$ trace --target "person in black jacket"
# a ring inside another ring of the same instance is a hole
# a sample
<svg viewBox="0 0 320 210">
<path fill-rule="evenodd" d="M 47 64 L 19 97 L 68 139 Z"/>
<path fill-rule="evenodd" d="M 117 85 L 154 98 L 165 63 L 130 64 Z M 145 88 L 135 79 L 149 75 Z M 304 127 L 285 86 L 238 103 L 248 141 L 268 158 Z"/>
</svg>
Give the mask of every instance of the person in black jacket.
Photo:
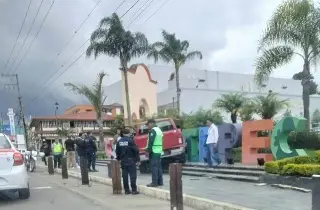
<svg viewBox="0 0 320 210">
<path fill-rule="evenodd" d="M 88 179 L 88 163 L 86 151 L 86 145 L 83 137 L 83 133 L 79 133 L 79 135 L 75 142 L 76 146 L 76 149 L 78 154 L 80 158 L 80 168 L 82 180 L 82 184 L 89 184 L 89 180 L 83 179 L 83 177 L 87 177 Z"/>
<path fill-rule="evenodd" d="M 42 144 L 40 148 L 40 152 L 43 152 L 44 153 L 44 157 L 42 157 L 42 160 L 45 164 L 47 167 L 47 157 L 50 156 L 50 148 L 45 139 L 44 138 Z"/>
<path fill-rule="evenodd" d="M 125 194 L 131 194 L 135 195 L 140 193 L 137 190 L 136 179 L 137 181 L 137 171 L 136 167 L 137 165 L 140 161 L 139 150 L 133 139 L 129 137 L 130 133 L 128 130 L 122 130 L 121 135 L 120 133 L 121 138 L 118 141 L 116 147 L 116 157 L 118 161 L 121 161 L 122 175 Z M 130 176 L 131 188 L 132 192 L 130 191 L 128 181 L 129 176 Z"/>
<path fill-rule="evenodd" d="M 92 134 L 91 132 L 87 132 L 87 136 L 85 137 L 86 151 L 88 162 L 88 168 L 89 172 L 98 172 L 95 167 L 96 157 L 97 147 L 95 142 L 95 138 Z M 92 171 L 91 169 L 92 166 Z"/>
</svg>

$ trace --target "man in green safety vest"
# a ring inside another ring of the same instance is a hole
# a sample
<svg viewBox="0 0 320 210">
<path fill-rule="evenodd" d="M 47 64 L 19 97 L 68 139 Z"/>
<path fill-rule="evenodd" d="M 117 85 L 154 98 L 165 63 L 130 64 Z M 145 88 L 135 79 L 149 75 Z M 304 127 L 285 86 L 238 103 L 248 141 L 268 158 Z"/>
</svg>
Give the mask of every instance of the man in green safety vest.
<svg viewBox="0 0 320 210">
<path fill-rule="evenodd" d="M 148 139 L 147 146 L 145 149 L 149 158 L 151 164 L 152 178 L 152 183 L 147 185 L 149 187 L 154 187 L 163 186 L 163 176 L 161 160 L 161 156 L 163 153 L 163 134 L 160 128 L 156 126 L 156 121 L 153 119 L 151 119 L 147 121 L 147 125 L 149 129 Z"/>
<path fill-rule="evenodd" d="M 57 138 L 56 140 L 55 138 L 55 141 L 52 146 L 52 150 L 54 161 L 54 168 L 60 168 L 61 166 L 61 160 L 63 156 L 63 149 L 64 149 L 62 145 Z"/>
</svg>

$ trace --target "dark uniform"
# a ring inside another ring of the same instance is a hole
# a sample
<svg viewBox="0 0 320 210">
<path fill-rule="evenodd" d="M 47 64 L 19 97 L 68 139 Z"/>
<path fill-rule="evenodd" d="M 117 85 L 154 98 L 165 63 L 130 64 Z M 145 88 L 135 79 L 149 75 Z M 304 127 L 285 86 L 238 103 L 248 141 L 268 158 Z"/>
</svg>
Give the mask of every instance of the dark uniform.
<svg viewBox="0 0 320 210">
<path fill-rule="evenodd" d="M 87 177 L 87 171 L 86 171 L 88 167 L 88 162 L 86 152 L 86 145 L 84 140 L 81 133 L 80 135 L 79 133 L 79 137 L 75 140 L 76 148 L 78 154 L 80 158 L 80 165 L 81 177 Z M 82 179 L 82 184 L 89 184 L 89 181 L 87 180 Z"/>
<path fill-rule="evenodd" d="M 117 160 L 122 162 L 121 163 L 122 173 L 124 189 L 125 189 L 125 194 L 131 194 L 131 192 L 129 188 L 128 180 L 128 176 L 130 176 L 130 180 L 131 184 L 132 194 L 138 194 L 136 182 L 137 177 L 137 173 L 136 164 L 140 161 L 139 150 L 135 143 L 134 143 L 133 139 L 127 136 L 123 136 L 117 143 L 116 148 L 116 152 Z"/>
<path fill-rule="evenodd" d="M 97 171 L 95 168 L 96 156 L 97 147 L 95 143 L 94 137 L 89 135 L 88 135 L 85 140 L 86 148 L 86 153 L 88 161 L 88 167 L 89 171 Z M 92 166 L 92 170 L 91 169 Z"/>
</svg>

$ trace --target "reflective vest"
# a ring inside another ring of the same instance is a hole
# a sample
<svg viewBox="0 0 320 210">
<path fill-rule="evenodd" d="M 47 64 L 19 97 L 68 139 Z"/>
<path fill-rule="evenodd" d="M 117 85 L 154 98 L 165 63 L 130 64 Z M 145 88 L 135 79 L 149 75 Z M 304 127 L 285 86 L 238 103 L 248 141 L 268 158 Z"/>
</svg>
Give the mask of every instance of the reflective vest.
<svg viewBox="0 0 320 210">
<path fill-rule="evenodd" d="M 152 129 L 156 132 L 156 136 L 153 143 L 152 148 L 152 153 L 158 154 L 162 154 L 163 152 L 163 134 L 160 128 L 158 127 L 153 127 Z M 147 146 L 149 141 L 149 137 L 148 135 L 148 139 Z"/>
<path fill-rule="evenodd" d="M 53 148 L 53 152 L 54 154 L 58 154 L 62 153 L 62 151 L 63 149 L 61 144 L 59 142 L 58 144 L 54 144 Z"/>
</svg>

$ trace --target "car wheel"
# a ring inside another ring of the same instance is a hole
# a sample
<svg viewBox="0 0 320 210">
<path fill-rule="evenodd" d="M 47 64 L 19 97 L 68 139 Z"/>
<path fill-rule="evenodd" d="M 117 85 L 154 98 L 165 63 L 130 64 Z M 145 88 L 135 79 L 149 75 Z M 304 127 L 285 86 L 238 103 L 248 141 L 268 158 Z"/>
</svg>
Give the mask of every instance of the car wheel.
<svg viewBox="0 0 320 210">
<path fill-rule="evenodd" d="M 29 199 L 30 195 L 30 189 L 28 185 L 28 188 L 24 189 L 21 189 L 17 192 L 19 192 L 19 198 L 25 200 L 25 199 Z"/>
</svg>

